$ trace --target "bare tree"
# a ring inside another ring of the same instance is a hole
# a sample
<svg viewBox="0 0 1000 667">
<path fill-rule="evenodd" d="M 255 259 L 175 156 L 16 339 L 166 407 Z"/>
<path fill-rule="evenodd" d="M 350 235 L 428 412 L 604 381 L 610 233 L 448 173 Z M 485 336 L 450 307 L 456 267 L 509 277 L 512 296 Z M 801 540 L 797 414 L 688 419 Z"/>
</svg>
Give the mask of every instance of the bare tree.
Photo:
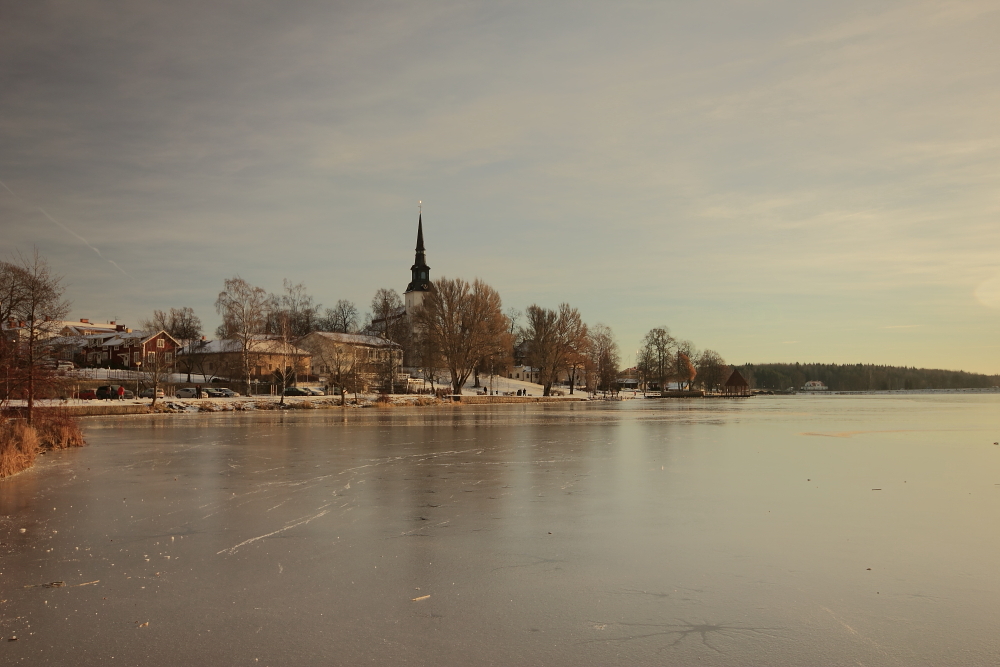
<svg viewBox="0 0 1000 667">
<path fill-rule="evenodd" d="M 266 327 L 267 334 L 281 334 L 283 328 L 288 328 L 292 338 L 299 338 L 319 328 L 321 319 L 319 315 L 320 305 L 315 303 L 313 297 L 307 293 L 304 283 L 294 284 L 286 278 L 283 282 L 283 292 L 279 294 L 269 294 L 268 321 Z"/>
<path fill-rule="evenodd" d="M 620 355 L 619 348 L 612 331 L 607 325 L 599 323 L 589 331 L 590 343 L 588 349 L 590 357 L 590 363 L 595 376 L 595 388 L 600 391 L 614 391 L 617 385 L 618 367 L 620 363 Z"/>
<path fill-rule="evenodd" d="M 668 326 L 653 328 L 644 337 L 643 344 L 639 352 L 638 367 L 647 379 L 656 378 L 661 391 L 666 390 L 668 381 L 674 374 L 674 360 L 676 348 L 676 341 L 670 334 Z"/>
<path fill-rule="evenodd" d="M 569 391 L 570 395 L 574 394 L 574 388 L 578 380 L 586 371 L 589 361 L 589 337 L 584 337 L 582 344 L 576 346 L 566 355 L 565 364 L 565 368 L 569 384 Z"/>
<path fill-rule="evenodd" d="M 403 354 L 404 364 L 410 362 L 413 350 L 410 322 L 405 312 L 404 303 L 397 291 L 390 289 L 380 288 L 372 299 L 370 321 L 367 328 L 372 334 L 381 336 L 401 347 Z M 390 392 L 394 391 L 398 366 L 394 354 L 387 354 L 384 359 L 380 358 L 380 373 Z"/>
<path fill-rule="evenodd" d="M 352 392 L 357 393 L 362 363 L 353 347 L 347 344 L 339 343 L 325 343 L 318 346 L 318 359 L 328 376 L 327 389 L 337 388 L 341 398 L 341 406 L 345 406 L 347 393 Z"/>
<path fill-rule="evenodd" d="M 398 319 L 404 310 L 404 303 L 398 292 L 392 289 L 379 288 L 371 301 L 371 327 L 374 333 L 379 334 L 388 339 L 392 340 L 392 334 L 394 330 L 394 320 Z"/>
<path fill-rule="evenodd" d="M 551 395 L 551 387 L 558 375 L 558 371 L 566 365 L 566 360 L 569 355 L 585 348 L 587 337 L 587 328 L 577 310 L 564 303 L 556 310 L 545 309 L 533 304 L 525 310 L 526 324 L 522 331 L 522 336 L 528 343 L 528 364 L 539 369 L 539 379 L 543 387 L 543 395 L 547 396 Z"/>
<path fill-rule="evenodd" d="M 21 313 L 27 298 L 28 286 L 30 282 L 29 274 L 19 265 L 9 262 L 0 262 L 0 322 L 16 321 Z"/>
<path fill-rule="evenodd" d="M 18 254 L 14 263 L 0 262 L 0 279 L 4 280 L 0 288 L 12 302 L 2 305 L 7 316 L 15 322 L 16 337 L 11 333 L 5 338 L 0 363 L 6 367 L 9 395 L 11 387 L 23 395 L 27 404 L 27 422 L 31 425 L 36 396 L 39 391 L 53 386 L 58 380 L 47 358 L 49 352 L 47 341 L 56 334 L 69 311 L 69 302 L 63 299 L 62 277 L 53 274 L 47 263 L 36 250 L 30 258 Z"/>
<path fill-rule="evenodd" d="M 175 367 L 175 356 L 176 350 L 172 352 L 157 349 L 153 351 L 148 351 L 141 365 L 141 371 L 140 375 L 143 379 L 146 386 L 152 388 L 153 397 L 150 407 L 155 406 L 157 399 L 157 390 L 169 384 Z"/>
<path fill-rule="evenodd" d="M 320 330 L 343 333 L 354 333 L 358 328 L 358 322 L 359 314 L 357 308 L 354 303 L 348 300 L 341 299 L 337 301 L 333 308 L 327 308 L 323 317 L 320 322 Z"/>
<path fill-rule="evenodd" d="M 285 390 L 289 387 L 295 386 L 298 374 L 305 371 L 304 362 L 300 351 L 292 342 L 296 339 L 295 330 L 295 315 L 290 311 L 285 310 L 280 312 L 276 318 L 272 317 L 278 329 L 271 339 L 266 342 L 268 353 L 272 356 L 276 356 L 280 359 L 279 366 L 272 374 L 281 391 L 280 404 L 284 404 Z"/>
<path fill-rule="evenodd" d="M 152 318 L 140 321 L 139 326 L 150 333 L 164 330 L 180 343 L 190 352 L 193 344 L 201 338 L 203 329 L 201 319 L 194 314 L 193 308 L 188 307 L 171 308 L 169 313 L 159 310 L 155 310 Z M 191 368 L 187 363 L 187 381 L 190 382 Z"/>
<path fill-rule="evenodd" d="M 698 357 L 697 366 L 697 370 L 699 381 L 707 391 L 712 391 L 722 386 L 724 382 L 728 379 L 729 369 L 721 356 L 716 352 L 712 350 L 706 350 Z"/>
<path fill-rule="evenodd" d="M 507 330 L 507 318 L 503 315 L 501 298 L 493 288 L 478 279 L 474 280 L 471 285 L 462 279 L 448 279 L 443 277 L 433 283 L 416 317 L 417 328 L 427 340 L 427 344 L 450 372 L 452 389 L 455 394 L 462 394 L 462 388 L 477 364 L 505 345 L 504 336 Z"/>
<path fill-rule="evenodd" d="M 261 288 L 253 286 L 239 276 L 225 280 L 223 291 L 219 293 L 215 306 L 223 321 L 217 332 L 219 338 L 235 341 L 238 347 L 241 365 L 240 372 L 245 381 L 247 395 L 250 395 L 250 382 L 251 370 L 256 359 L 260 336 L 267 324 L 268 308 L 268 294 Z"/>
</svg>

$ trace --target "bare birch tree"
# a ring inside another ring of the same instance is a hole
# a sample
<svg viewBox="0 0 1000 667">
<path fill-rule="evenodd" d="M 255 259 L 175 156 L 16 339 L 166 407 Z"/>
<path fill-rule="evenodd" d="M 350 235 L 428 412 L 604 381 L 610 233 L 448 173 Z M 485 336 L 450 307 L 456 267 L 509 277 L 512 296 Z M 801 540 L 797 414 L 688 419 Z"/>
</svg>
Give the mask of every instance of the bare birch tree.
<svg viewBox="0 0 1000 667">
<path fill-rule="evenodd" d="M 250 382 L 251 370 L 257 357 L 257 351 L 261 335 L 267 323 L 268 309 L 268 294 L 261 288 L 253 286 L 238 276 L 225 280 L 223 291 L 219 293 L 215 306 L 223 321 L 217 332 L 219 338 L 235 341 L 238 347 L 241 366 L 240 370 L 246 384 L 246 394 L 250 395 Z"/>
</svg>

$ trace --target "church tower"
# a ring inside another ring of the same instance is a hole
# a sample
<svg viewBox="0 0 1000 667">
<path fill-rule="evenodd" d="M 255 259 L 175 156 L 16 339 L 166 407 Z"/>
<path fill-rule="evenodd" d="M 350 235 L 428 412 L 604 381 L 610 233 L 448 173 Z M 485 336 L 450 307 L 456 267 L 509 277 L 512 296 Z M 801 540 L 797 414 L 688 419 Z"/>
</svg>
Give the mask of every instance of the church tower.
<svg viewBox="0 0 1000 667">
<path fill-rule="evenodd" d="M 422 228 L 422 211 L 418 218 L 418 229 L 414 263 L 411 269 L 411 280 L 404 294 L 406 315 L 412 316 L 415 310 L 421 306 L 426 292 L 430 290 L 429 267 L 426 262 Z"/>
</svg>

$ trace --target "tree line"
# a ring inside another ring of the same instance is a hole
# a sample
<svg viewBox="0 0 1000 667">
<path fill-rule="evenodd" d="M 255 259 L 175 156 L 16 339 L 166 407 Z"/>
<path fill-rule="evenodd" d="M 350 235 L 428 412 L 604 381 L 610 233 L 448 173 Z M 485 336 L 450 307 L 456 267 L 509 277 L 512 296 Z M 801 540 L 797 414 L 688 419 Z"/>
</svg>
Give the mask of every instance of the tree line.
<svg viewBox="0 0 1000 667">
<path fill-rule="evenodd" d="M 986 388 L 1000 386 L 1000 375 L 988 375 L 957 371 L 869 364 L 841 364 L 801 363 L 786 363 L 748 364 L 739 368 L 753 388 L 776 390 L 792 388 L 800 389 L 808 380 L 821 380 L 830 390 L 843 391 L 872 391 L 973 388 Z"/>
</svg>

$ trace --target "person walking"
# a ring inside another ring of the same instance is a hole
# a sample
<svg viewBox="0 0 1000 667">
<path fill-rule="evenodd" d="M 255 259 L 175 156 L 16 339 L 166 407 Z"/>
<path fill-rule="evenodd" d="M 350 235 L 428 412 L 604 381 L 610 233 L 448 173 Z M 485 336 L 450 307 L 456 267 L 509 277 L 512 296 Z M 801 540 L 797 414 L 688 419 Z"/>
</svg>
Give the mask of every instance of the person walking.
<svg viewBox="0 0 1000 667">
<path fill-rule="evenodd" d="M 119 401 L 124 399 L 125 390 L 123 385 L 119 385 L 117 392 Z"/>
</svg>

